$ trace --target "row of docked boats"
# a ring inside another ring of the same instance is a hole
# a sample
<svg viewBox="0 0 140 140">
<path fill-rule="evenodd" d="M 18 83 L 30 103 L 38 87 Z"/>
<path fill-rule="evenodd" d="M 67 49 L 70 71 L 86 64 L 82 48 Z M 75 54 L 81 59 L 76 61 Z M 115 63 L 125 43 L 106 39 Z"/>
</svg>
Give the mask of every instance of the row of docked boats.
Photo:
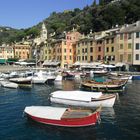
<svg viewBox="0 0 140 140">
<path fill-rule="evenodd" d="M 13 76 L 10 72 L 9 76 L 8 74 L 4 75 L 6 74 L 1 74 L 0 82 L 1 86 L 9 88 L 27 87 L 31 87 L 32 84 L 39 84 L 50 83 L 54 81 L 56 77 L 54 74 L 54 73 L 43 71 L 40 70 L 39 72 L 26 72 L 18 74 L 14 72 Z"/>
</svg>

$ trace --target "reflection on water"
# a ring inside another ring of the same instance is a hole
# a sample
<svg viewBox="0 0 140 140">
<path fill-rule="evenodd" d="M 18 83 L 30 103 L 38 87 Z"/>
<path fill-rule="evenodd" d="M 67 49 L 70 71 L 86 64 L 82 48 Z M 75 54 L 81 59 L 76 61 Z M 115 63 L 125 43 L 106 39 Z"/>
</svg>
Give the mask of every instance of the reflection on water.
<svg viewBox="0 0 140 140">
<path fill-rule="evenodd" d="M 41 131 L 45 134 L 47 138 L 55 140 L 55 139 L 59 140 L 57 139 L 63 139 L 61 138 L 68 140 L 76 139 L 78 138 L 80 140 L 86 140 L 84 139 L 91 140 L 96 140 L 96 128 L 95 126 L 91 126 L 82 128 L 78 127 L 80 128 L 73 128 L 61 127 L 48 125 L 42 124 L 37 123 L 30 119 L 29 118 L 26 124 L 27 127 L 32 129 L 36 129 Z"/>
<path fill-rule="evenodd" d="M 77 89 L 79 85 L 79 81 L 78 84 L 76 81 L 72 80 L 62 80 L 62 82 L 55 83 L 55 88 L 57 89 L 61 89 L 69 91 Z"/>
</svg>

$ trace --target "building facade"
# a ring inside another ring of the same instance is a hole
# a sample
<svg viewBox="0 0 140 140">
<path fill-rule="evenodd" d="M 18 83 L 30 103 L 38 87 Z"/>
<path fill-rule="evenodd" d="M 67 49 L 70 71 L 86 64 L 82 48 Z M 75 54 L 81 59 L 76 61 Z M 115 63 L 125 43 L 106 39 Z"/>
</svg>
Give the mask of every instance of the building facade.
<svg viewBox="0 0 140 140">
<path fill-rule="evenodd" d="M 31 45 L 17 44 L 16 44 L 13 46 L 14 50 L 14 54 L 15 58 L 24 59 L 29 59 L 29 55 L 30 57 L 29 53 L 30 55 L 30 49 L 31 51 L 30 46 Z"/>
</svg>

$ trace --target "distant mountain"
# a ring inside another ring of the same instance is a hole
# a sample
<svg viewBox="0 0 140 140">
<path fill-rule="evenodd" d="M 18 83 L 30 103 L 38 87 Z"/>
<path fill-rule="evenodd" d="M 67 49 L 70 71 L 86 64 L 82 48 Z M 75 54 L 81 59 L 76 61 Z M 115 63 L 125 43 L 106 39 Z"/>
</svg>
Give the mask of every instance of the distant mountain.
<svg viewBox="0 0 140 140">
<path fill-rule="evenodd" d="M 95 0 L 91 6 L 85 6 L 82 10 L 78 8 L 76 8 L 72 10 L 65 10 L 64 12 L 60 12 L 58 13 L 54 12 L 47 18 L 43 21 L 45 23 L 48 30 L 48 33 L 54 33 L 55 31 L 56 36 L 64 32 L 64 31 L 68 31 L 72 29 L 73 28 L 77 28 L 78 31 L 82 33 L 88 34 L 91 29 L 94 33 L 95 32 L 108 29 L 114 27 L 117 23 L 118 25 L 129 24 L 135 22 L 140 19 L 140 0 L 99 0 L 99 1 L 98 5 Z M 35 26 L 34 27 L 22 30 L 18 30 L 14 29 L 7 30 L 0 33 L 0 42 L 4 41 L 9 42 L 16 40 L 17 41 L 21 40 L 24 37 L 28 36 L 32 38 L 33 38 L 39 35 L 40 30 L 42 22 L 41 22 Z"/>
</svg>

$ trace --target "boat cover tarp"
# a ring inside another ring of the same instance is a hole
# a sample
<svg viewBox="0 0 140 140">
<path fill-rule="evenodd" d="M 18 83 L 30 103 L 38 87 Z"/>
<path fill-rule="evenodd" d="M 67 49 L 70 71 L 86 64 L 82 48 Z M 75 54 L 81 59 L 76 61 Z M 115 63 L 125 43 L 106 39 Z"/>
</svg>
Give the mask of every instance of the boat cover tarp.
<svg viewBox="0 0 140 140">
<path fill-rule="evenodd" d="M 87 101 L 91 101 L 91 98 L 99 98 L 102 94 L 102 92 L 93 92 L 79 91 L 56 91 L 52 93 L 51 92 L 51 96 L 56 98 L 67 99 L 72 100 Z"/>
<path fill-rule="evenodd" d="M 66 110 L 67 108 L 56 107 L 42 106 L 29 106 L 31 107 L 26 107 L 24 111 L 25 112 L 30 115 L 41 118 L 50 119 L 56 120 L 60 120 L 62 116 Z"/>
</svg>

